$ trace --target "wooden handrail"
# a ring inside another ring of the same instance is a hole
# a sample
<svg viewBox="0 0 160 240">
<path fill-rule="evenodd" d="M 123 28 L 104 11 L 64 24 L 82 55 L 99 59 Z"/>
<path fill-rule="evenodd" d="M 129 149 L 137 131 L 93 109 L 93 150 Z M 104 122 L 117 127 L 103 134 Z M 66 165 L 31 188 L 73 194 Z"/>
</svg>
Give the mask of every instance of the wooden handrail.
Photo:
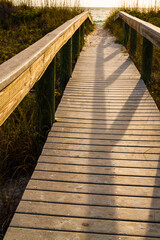
<svg viewBox="0 0 160 240">
<path fill-rule="evenodd" d="M 152 75 L 152 71 L 153 51 L 153 45 L 158 46 L 156 47 L 160 48 L 160 28 L 150 23 L 144 21 L 128 14 L 122 11 L 121 11 L 115 16 L 114 20 L 116 21 L 119 18 L 123 19 L 125 23 L 124 26 L 124 46 L 127 47 L 127 43 L 129 39 L 129 33 L 130 35 L 130 46 L 129 53 L 133 56 L 134 56 L 136 51 L 137 45 L 137 33 L 141 34 L 143 38 L 142 60 L 141 77 L 147 84 L 150 80 Z M 131 28 L 131 32 L 130 30 L 129 28 Z"/>
<path fill-rule="evenodd" d="M 1 126 L 8 117 L 14 110 L 30 90 L 34 85 L 42 76 L 45 71 L 57 53 L 80 27 L 85 21 L 87 18 L 93 23 L 89 12 L 85 12 L 81 14 L 68 21 L 53 31 L 49 33 L 41 39 L 15 56 L 10 59 L 4 63 L 0 65 L 0 124 Z"/>
<path fill-rule="evenodd" d="M 144 37 L 150 41 L 151 42 L 158 47 L 160 47 L 160 28 L 150 23 L 144 21 L 128 14 L 122 11 L 121 11 L 116 15 L 114 20 L 117 20 L 118 18 L 122 18 L 128 25 L 134 29 Z"/>
</svg>

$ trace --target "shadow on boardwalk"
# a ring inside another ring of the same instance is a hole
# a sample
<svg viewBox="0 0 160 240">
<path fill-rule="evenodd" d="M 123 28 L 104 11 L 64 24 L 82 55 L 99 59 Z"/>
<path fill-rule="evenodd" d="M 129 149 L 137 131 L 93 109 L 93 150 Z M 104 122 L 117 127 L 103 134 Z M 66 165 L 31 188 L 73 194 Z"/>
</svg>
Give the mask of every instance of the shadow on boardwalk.
<svg viewBox="0 0 160 240">
<path fill-rule="evenodd" d="M 116 55 L 120 54 L 120 48 L 116 49 L 118 45 L 112 45 L 115 49 L 110 55 L 105 58 L 104 50 L 111 47 L 105 31 L 101 40 L 97 48 L 97 52 L 95 78 L 94 88 L 93 92 L 96 93 L 97 89 L 100 88 L 99 81 L 105 84 L 101 89 L 101 102 L 103 102 L 99 104 L 105 105 L 106 97 L 106 90 L 109 90 L 109 88 L 114 88 L 114 86 L 111 86 L 128 68 L 131 64 L 130 58 L 125 60 L 120 66 L 109 75 L 105 76 L 106 70 L 110 71 L 109 67 L 106 63 L 116 56 Z M 117 116 L 114 121 L 108 120 L 104 120 L 109 118 L 107 115 L 107 108 L 112 111 L 112 106 L 106 106 L 106 110 L 103 114 L 103 119 L 100 119 L 100 123 L 97 123 L 97 128 L 103 120 L 105 125 L 104 133 L 109 133 L 113 130 L 116 129 L 120 130 L 120 135 L 118 132 L 116 140 L 114 138 L 114 144 L 116 145 L 123 137 L 139 105 L 143 97 L 145 92 L 145 88 L 142 88 L 140 95 L 135 99 L 135 95 L 142 84 L 140 79 L 135 86 L 135 87 L 121 109 L 117 110 Z M 113 196 L 113 200 L 110 204 L 110 211 L 112 208 L 111 216 L 112 224 L 110 229 L 108 229 L 106 224 L 106 231 L 110 234 L 117 235 L 117 240 L 121 234 L 119 234 L 119 229 L 117 223 L 118 218 L 116 211 L 116 204 L 117 206 L 116 199 L 117 196 L 116 191 L 116 186 L 114 181 L 114 177 L 112 177 L 115 173 L 114 172 L 114 158 L 112 155 L 112 149 L 114 146 L 110 146 L 110 151 L 106 153 L 105 158 L 101 157 L 101 153 L 99 153 L 99 159 L 102 159 L 106 160 L 106 165 L 110 167 L 110 172 L 111 180 L 109 184 L 111 188 L 109 194 L 107 192 L 103 193 L 109 196 Z M 94 106 L 98 103 L 96 97 L 93 97 L 92 116 L 93 121 L 95 120 L 95 116 L 94 112 L 95 110 Z M 127 120 L 121 118 L 124 117 L 124 113 L 128 109 L 132 109 L 127 116 Z M 87 235 L 85 239 L 88 240 L 91 238 Z M 131 102 L 135 103 L 131 107 Z M 112 135 L 108 135 L 112 140 Z M 123 91 L 119 94 L 123 95 Z M 112 95 L 116 96 L 116 92 Z M 126 124 L 122 124 L 122 120 L 125 123 Z M 94 134 L 94 129 L 91 133 Z M 124 159 L 118 158 L 122 161 Z M 107 185 L 105 182 L 103 186 Z M 91 202 L 90 198 L 88 202 Z M 124 205 L 120 207 L 125 207 Z M 105 106 L 102 106 L 103 109 Z M 128 161 L 131 159 L 127 159 Z M 105 139 L 104 144 L 105 146 Z M 92 147 L 92 141 L 91 144 Z M 100 105 L 99 108 L 100 110 Z M 94 188 L 93 191 L 94 193 Z"/>
</svg>

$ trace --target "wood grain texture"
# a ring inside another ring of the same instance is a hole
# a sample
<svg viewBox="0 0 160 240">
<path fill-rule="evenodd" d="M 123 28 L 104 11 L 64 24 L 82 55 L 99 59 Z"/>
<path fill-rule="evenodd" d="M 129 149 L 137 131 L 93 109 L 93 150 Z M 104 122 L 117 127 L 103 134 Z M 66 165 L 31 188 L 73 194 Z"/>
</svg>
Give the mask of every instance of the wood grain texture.
<svg viewBox="0 0 160 240">
<path fill-rule="evenodd" d="M 114 43 L 114 38 L 102 29 L 97 29 L 89 38 L 79 58 L 72 77 L 66 87 L 64 95 L 56 113 L 56 122 L 51 129 L 35 170 L 29 182 L 6 235 L 5 240 L 35 239 L 76 240 L 151 240 L 160 238 L 160 147 L 160 114 L 154 102 L 134 65 L 125 53 L 121 52 L 121 47 Z"/>
</svg>

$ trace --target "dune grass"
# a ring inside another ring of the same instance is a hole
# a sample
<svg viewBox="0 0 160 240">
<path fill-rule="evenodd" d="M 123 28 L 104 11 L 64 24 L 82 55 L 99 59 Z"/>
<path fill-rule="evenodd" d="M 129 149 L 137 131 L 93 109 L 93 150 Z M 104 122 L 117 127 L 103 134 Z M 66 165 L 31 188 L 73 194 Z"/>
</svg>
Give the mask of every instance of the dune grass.
<svg viewBox="0 0 160 240">
<path fill-rule="evenodd" d="M 29 46 L 45 35 L 49 32 L 52 31 L 65 22 L 83 11 L 81 8 L 57 7 L 32 7 L 25 5 L 15 6 L 11 1 L 0 1 L 0 40 L 1 44 L 0 45 L 0 64 L 7 60 L 16 54 Z"/>
<path fill-rule="evenodd" d="M 35 98 L 34 87 L 0 128 L 0 239 L 2 239 L 17 205 L 22 193 L 27 182 L 24 180 L 22 184 L 19 182 L 24 178 L 28 180 L 32 173 L 36 164 L 38 157 L 41 151 L 46 138 L 39 138 L 35 125 L 36 120 L 35 119 Z M 0 0 L 0 59 L 0 63 L 4 62 L 41 38 L 49 32 L 54 30 L 68 20 L 81 13 L 84 9 L 77 7 L 70 8 L 68 7 L 57 7 L 56 5 L 51 7 L 34 7 L 26 5 L 15 6 L 11 1 L 4 0 Z M 56 97 L 56 108 L 60 100 L 62 94 L 59 89 L 60 54 L 59 52 L 56 57 L 57 59 L 57 73 L 55 97 Z M 85 34 L 87 34 L 94 29 L 88 21 L 86 21 L 85 29 Z M 19 190 L 20 185 L 23 190 Z"/>
<path fill-rule="evenodd" d="M 114 18 L 118 11 L 122 11 L 126 12 L 131 15 L 153 24 L 159 27 L 160 27 L 160 10 L 148 9 L 138 10 L 138 8 L 132 8 L 134 9 L 128 8 L 121 8 L 112 13 L 109 18 L 107 18 L 104 24 L 104 28 L 108 28 L 111 32 L 116 38 L 115 42 L 123 45 L 124 41 L 124 24 L 122 20 L 123 19 L 119 19 L 115 21 L 114 22 Z M 146 83 L 147 86 L 159 109 L 160 109 L 160 80 L 159 82 L 160 76 L 160 70 L 159 72 L 160 66 L 160 49 L 155 46 L 154 45 L 153 59 L 153 63 L 152 76 L 149 82 Z M 141 73 L 142 61 L 142 53 L 143 37 L 139 34 L 138 33 L 137 47 L 136 52 L 134 56 L 130 56 L 138 69 Z M 130 38 L 127 45 L 127 50 L 129 54 L 129 50 Z"/>
</svg>

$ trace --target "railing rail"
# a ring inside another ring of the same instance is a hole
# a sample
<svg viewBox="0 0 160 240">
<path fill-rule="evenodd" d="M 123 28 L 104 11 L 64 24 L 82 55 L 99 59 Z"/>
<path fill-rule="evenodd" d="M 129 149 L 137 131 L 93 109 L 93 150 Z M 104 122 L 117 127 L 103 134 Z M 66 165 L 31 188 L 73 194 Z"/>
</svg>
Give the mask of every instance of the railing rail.
<svg viewBox="0 0 160 240">
<path fill-rule="evenodd" d="M 116 15 L 115 20 L 119 18 L 123 19 L 128 25 L 139 33 L 144 37 L 147 39 L 156 46 L 160 48 L 160 28 L 150 23 L 144 21 L 128 14 L 124 12 L 121 11 Z"/>
<path fill-rule="evenodd" d="M 152 73 L 152 69 L 153 51 L 153 45 L 158 46 L 156 47 L 160 48 L 160 28 L 150 23 L 144 21 L 128 14 L 122 11 L 121 11 L 115 16 L 114 20 L 116 21 L 119 17 L 120 18 L 125 22 L 124 29 L 124 45 L 127 46 L 127 43 L 129 39 L 129 32 L 130 34 L 130 52 L 133 56 L 135 54 L 137 45 L 137 33 L 141 34 L 143 37 L 142 61 L 142 65 L 141 76 L 144 81 L 149 81 L 151 77 Z"/>
<path fill-rule="evenodd" d="M 62 25 L 53 31 L 49 33 L 41 39 L 29 47 L 10 59 L 4 63 L 0 65 L 0 124 L 1 126 L 8 117 L 14 110 L 30 90 L 34 85 L 42 76 L 46 70 L 52 62 L 55 56 L 58 52 L 72 37 L 82 26 L 84 22 L 88 19 L 93 23 L 89 12 L 85 12 L 81 14 L 66 22 Z M 54 78 L 53 73 L 51 78 Z"/>
</svg>

